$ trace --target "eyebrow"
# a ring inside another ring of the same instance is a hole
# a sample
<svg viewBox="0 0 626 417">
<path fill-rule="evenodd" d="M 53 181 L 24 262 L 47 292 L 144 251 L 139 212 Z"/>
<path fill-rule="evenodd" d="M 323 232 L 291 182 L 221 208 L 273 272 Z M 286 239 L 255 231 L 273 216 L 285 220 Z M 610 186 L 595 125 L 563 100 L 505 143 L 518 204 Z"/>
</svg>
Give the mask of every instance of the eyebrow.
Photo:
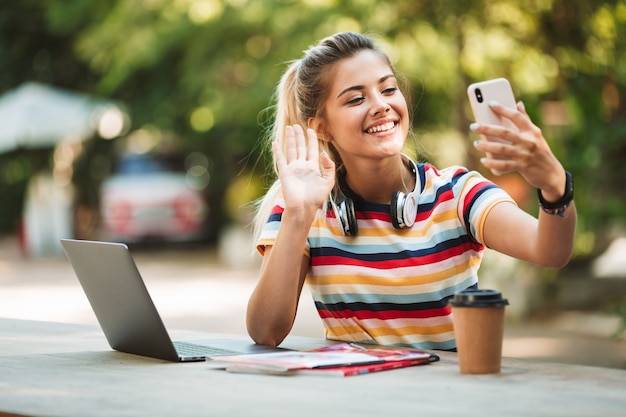
<svg viewBox="0 0 626 417">
<path fill-rule="evenodd" d="M 347 88 L 343 90 L 338 94 L 337 99 L 341 97 L 344 94 L 351 91 L 359 91 L 364 89 L 365 87 L 362 85 L 356 85 Z M 395 78 L 395 74 L 388 74 L 379 79 L 379 84 L 381 84 L 390 78 Z"/>
</svg>

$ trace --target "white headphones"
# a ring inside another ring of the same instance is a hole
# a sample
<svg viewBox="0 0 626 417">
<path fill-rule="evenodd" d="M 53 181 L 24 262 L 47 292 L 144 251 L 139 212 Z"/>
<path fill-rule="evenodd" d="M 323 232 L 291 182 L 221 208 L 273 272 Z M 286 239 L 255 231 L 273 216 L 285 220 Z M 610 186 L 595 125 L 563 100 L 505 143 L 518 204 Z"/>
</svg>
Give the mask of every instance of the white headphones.
<svg viewBox="0 0 626 417">
<path fill-rule="evenodd" d="M 403 153 L 403 158 L 409 162 L 412 170 L 415 175 L 415 188 L 408 194 L 398 191 L 393 194 L 390 205 L 390 212 L 392 225 L 397 229 L 413 226 L 417 215 L 419 196 L 421 192 L 421 183 L 416 163 L 410 158 Z M 329 201 L 337 219 L 338 225 L 343 235 L 348 236 L 356 236 L 358 231 L 357 221 L 355 212 L 354 203 L 350 198 L 344 195 L 340 201 L 336 201 L 331 194 Z M 346 184 L 341 184 L 347 186 Z"/>
</svg>

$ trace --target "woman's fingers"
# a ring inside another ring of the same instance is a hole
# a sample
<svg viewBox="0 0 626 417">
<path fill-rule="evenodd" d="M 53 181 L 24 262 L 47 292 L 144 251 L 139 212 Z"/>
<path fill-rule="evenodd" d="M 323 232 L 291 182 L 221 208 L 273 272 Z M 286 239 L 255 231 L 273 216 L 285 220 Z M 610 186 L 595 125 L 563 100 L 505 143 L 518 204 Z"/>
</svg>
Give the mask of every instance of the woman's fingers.
<svg viewBox="0 0 626 417">
<path fill-rule="evenodd" d="M 308 157 L 318 162 L 319 158 L 319 146 L 317 137 L 316 132 L 312 129 L 308 127 L 307 132 L 308 146 Z"/>
<path fill-rule="evenodd" d="M 488 140 L 478 140 L 474 142 L 474 147 L 478 150 L 492 155 L 498 159 L 507 159 L 514 156 L 518 156 L 520 152 L 520 147 L 512 144 L 511 142 L 506 142 L 487 139 Z"/>
<path fill-rule="evenodd" d="M 304 131 L 300 125 L 293 125 L 293 129 L 295 133 L 295 138 L 297 153 L 297 158 L 306 160 L 308 155 L 307 148 L 307 144 L 305 138 Z"/>
<path fill-rule="evenodd" d="M 486 157 L 481 158 L 481 162 L 485 167 L 490 169 L 493 174 L 498 176 L 513 171 L 518 170 L 518 164 L 514 160 L 506 159 L 501 159 Z"/>
<path fill-rule="evenodd" d="M 289 162 L 293 160 L 297 159 L 298 151 L 296 145 L 296 135 L 293 126 L 287 126 L 285 130 L 284 146 L 284 150 L 286 162 Z"/>
<path fill-rule="evenodd" d="M 470 125 L 471 130 L 482 135 L 483 139 L 474 143 L 476 149 L 486 154 L 481 163 L 497 175 L 511 171 L 517 171 L 533 186 L 539 188 L 549 187 L 551 182 L 557 183 L 557 181 L 547 181 L 562 174 L 563 168 L 552 152 L 539 127 L 534 124 L 527 114 L 523 103 L 519 102 L 516 109 L 507 108 L 498 105 L 492 106 L 494 112 L 512 121 L 515 126 L 510 128 L 492 125 L 480 125 L 474 124 Z"/>
<path fill-rule="evenodd" d="M 314 163 L 316 167 L 319 167 L 321 158 L 319 149 L 319 145 L 316 132 L 312 129 L 307 129 L 306 134 L 300 125 L 290 125 L 285 128 L 284 149 L 275 140 L 272 144 L 272 149 L 274 154 L 276 165 L 279 170 L 286 168 L 290 164 L 299 161 L 307 163 Z M 332 163 L 332 161 L 326 154 L 326 159 Z M 328 165 L 327 161 L 324 165 Z"/>
<path fill-rule="evenodd" d="M 488 103 L 491 110 L 495 113 L 510 120 L 520 131 L 528 130 L 534 125 L 526 113 L 525 108 L 522 102 L 517 103 L 517 108 L 511 108 L 494 101 Z"/>
<path fill-rule="evenodd" d="M 316 133 L 311 129 L 307 129 L 306 136 L 303 128 L 299 125 L 288 125 L 285 130 L 285 150 L 284 150 L 286 162 L 294 161 L 298 159 L 305 160 L 317 160 L 319 156 L 319 151 Z"/>
</svg>

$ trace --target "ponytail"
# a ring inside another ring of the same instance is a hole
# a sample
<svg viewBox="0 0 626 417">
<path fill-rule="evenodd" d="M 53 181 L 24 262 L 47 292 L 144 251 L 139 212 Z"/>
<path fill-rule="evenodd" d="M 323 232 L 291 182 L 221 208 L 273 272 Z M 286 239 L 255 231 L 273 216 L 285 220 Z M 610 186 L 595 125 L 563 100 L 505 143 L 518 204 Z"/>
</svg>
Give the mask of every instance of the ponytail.
<svg viewBox="0 0 626 417">
<path fill-rule="evenodd" d="M 299 124 L 306 127 L 306 121 L 301 120 L 298 116 L 296 96 L 296 77 L 298 68 L 300 61 L 293 61 L 283 75 L 277 87 L 274 99 L 276 103 L 275 109 L 274 122 L 267 131 L 264 139 L 267 143 L 267 148 L 271 149 L 271 144 L 274 140 L 283 148 L 285 131 L 286 127 L 290 125 Z M 253 221 L 253 242 L 256 243 L 270 214 L 280 190 L 280 182 L 277 177 L 278 172 L 274 161 L 273 168 L 272 178 L 274 178 L 272 185 L 263 197 L 256 202 L 257 211 Z"/>
</svg>

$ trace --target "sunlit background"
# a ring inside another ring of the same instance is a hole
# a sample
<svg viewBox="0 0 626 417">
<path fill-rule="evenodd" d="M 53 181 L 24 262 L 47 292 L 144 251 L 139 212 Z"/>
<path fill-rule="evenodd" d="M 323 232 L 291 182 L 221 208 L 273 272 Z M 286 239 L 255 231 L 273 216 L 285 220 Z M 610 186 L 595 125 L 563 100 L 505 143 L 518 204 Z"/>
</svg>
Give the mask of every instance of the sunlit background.
<svg viewBox="0 0 626 417">
<path fill-rule="evenodd" d="M 574 176 L 578 217 L 574 258 L 563 270 L 540 269 L 488 252 L 481 274 L 482 285 L 502 288 L 512 300 L 510 318 L 521 323 L 553 319 L 563 313 L 604 340 L 622 340 L 626 315 L 626 186 L 626 95 L 626 0 L 517 0 L 448 2 L 440 0 L 266 1 L 238 0 L 24 0 L 0 5 L 0 236 L 5 244 L 16 246 L 20 261 L 62 256 L 59 237 L 193 245 L 221 254 L 217 259 L 227 265 L 250 263 L 252 202 L 261 196 L 271 180 L 265 134 L 271 120 L 273 91 L 289 60 L 300 57 L 303 50 L 321 38 L 343 30 L 371 33 L 410 85 L 415 140 L 407 144 L 407 151 L 438 166 L 464 165 L 482 172 L 468 127 L 471 117 L 465 89 L 473 81 L 506 76 L 534 120 L 541 126 L 555 153 Z M 513 174 L 495 178 L 528 212 L 537 213 L 536 193 Z"/>
</svg>

